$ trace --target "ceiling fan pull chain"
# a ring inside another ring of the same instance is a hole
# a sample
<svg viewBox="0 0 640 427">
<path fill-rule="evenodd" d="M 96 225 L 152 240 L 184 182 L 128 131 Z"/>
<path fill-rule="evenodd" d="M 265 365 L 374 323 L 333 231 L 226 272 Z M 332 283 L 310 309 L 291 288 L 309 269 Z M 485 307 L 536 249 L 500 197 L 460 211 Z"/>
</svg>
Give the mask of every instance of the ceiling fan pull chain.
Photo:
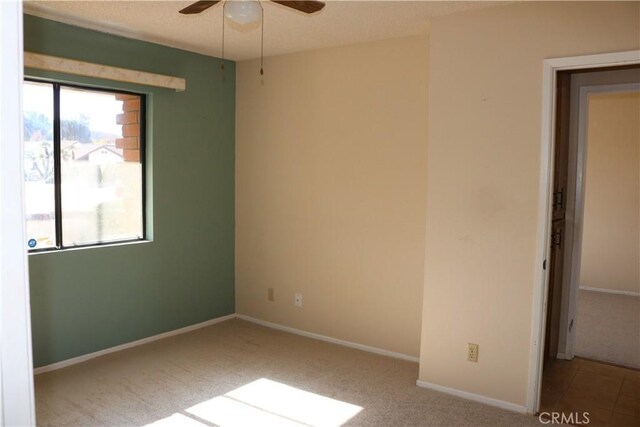
<svg viewBox="0 0 640 427">
<path fill-rule="evenodd" d="M 222 60 L 220 65 L 220 69 L 223 74 L 224 72 L 224 48 L 225 28 L 225 15 L 224 10 L 226 5 L 226 1 L 223 5 L 222 16 L 222 47 L 221 51 Z"/>
<path fill-rule="evenodd" d="M 261 77 L 264 73 L 263 69 L 264 49 L 264 9 L 261 2 L 260 1 L 261 11 L 261 45 L 260 72 Z"/>
</svg>

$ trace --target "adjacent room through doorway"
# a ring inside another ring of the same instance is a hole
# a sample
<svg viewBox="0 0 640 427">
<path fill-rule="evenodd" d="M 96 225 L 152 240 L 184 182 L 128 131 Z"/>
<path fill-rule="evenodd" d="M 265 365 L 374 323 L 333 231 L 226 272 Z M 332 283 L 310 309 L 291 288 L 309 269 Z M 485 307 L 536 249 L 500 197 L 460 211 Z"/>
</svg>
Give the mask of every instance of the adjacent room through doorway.
<svg viewBox="0 0 640 427">
<path fill-rule="evenodd" d="M 620 424 L 637 415 L 638 381 L 640 374 L 640 203 L 640 66 L 622 67 L 558 72 L 557 80 L 554 189 L 552 201 L 552 223 L 550 240 L 549 287 L 541 410 L 580 413 L 587 410 L 598 422 Z"/>
</svg>

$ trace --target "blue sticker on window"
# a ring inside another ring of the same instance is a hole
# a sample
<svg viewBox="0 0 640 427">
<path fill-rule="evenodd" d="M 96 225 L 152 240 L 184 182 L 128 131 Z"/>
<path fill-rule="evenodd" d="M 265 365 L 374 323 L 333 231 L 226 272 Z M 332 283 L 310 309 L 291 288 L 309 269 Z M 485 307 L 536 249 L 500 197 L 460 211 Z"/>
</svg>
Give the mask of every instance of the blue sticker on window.
<svg viewBox="0 0 640 427">
<path fill-rule="evenodd" d="M 32 248 L 36 247 L 37 243 L 36 239 L 29 239 L 28 241 L 28 245 L 31 249 Z"/>
</svg>

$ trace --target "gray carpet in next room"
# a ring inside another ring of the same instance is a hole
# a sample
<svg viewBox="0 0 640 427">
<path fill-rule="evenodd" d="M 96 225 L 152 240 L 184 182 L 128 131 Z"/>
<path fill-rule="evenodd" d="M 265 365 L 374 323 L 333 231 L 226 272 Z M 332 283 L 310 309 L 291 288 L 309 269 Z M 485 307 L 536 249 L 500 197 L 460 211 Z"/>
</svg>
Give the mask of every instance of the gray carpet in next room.
<svg viewBox="0 0 640 427">
<path fill-rule="evenodd" d="M 575 355 L 582 357 L 629 367 L 640 368 L 640 298 L 635 296 L 620 295 L 586 290 L 580 290 L 578 298 L 576 325 Z"/>
</svg>

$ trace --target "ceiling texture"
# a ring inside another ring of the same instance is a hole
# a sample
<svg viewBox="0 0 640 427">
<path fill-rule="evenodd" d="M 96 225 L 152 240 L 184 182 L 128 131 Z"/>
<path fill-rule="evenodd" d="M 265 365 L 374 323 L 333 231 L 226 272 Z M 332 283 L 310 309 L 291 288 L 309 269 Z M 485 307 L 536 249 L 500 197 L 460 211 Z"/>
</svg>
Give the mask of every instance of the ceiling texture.
<svg viewBox="0 0 640 427">
<path fill-rule="evenodd" d="M 327 4 L 322 11 L 308 15 L 269 1 L 263 1 L 264 13 L 264 53 L 266 57 L 323 48 L 407 36 L 424 34 L 428 27 L 429 18 L 485 7 L 494 6 L 503 2 L 424 1 L 324 0 Z M 26 0 L 24 6 L 25 13 L 104 32 L 156 43 L 216 57 L 221 57 L 222 21 L 222 4 L 217 4 L 199 15 L 181 15 L 178 11 L 196 0 L 178 1 L 136 0 L 132 1 L 97 0 L 87 1 L 58 1 Z M 227 19 L 225 26 L 225 58 L 239 61 L 260 57 L 260 27 L 258 23 L 243 28 Z"/>
</svg>

